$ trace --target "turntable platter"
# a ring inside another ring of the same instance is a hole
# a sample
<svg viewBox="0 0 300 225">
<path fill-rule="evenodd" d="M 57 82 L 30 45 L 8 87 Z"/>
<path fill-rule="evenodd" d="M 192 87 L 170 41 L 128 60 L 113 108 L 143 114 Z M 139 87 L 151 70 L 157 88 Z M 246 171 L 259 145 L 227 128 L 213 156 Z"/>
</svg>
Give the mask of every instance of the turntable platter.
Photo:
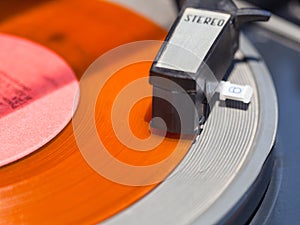
<svg viewBox="0 0 300 225">
<path fill-rule="evenodd" d="M 254 89 L 254 97 L 249 107 L 245 108 L 242 103 L 224 102 L 217 101 L 207 122 L 204 126 L 203 131 L 192 146 L 185 158 L 174 172 L 160 185 L 152 192 L 135 204 L 105 222 L 105 225 L 120 224 L 211 224 L 230 222 L 246 222 L 254 211 L 263 195 L 269 182 L 272 163 L 265 165 L 275 140 L 277 125 L 277 101 L 274 87 L 268 71 L 261 58 L 245 37 L 241 37 L 241 50 L 236 57 L 236 62 L 233 70 L 229 77 L 230 81 L 244 85 L 251 85 Z M 239 211 L 248 202 L 253 201 L 243 214 Z M 245 198 L 246 193 L 249 197 L 252 193 L 256 193 L 255 199 Z M 260 175 L 265 177 L 262 182 L 256 182 Z"/>
</svg>

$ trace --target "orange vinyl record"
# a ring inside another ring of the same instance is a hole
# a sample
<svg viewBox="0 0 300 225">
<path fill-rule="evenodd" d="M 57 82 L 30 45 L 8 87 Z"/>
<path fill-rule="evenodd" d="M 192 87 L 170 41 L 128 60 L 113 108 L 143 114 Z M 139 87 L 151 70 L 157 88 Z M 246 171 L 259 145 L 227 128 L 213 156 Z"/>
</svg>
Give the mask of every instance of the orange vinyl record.
<svg viewBox="0 0 300 225">
<path fill-rule="evenodd" d="M 0 167 L 0 224 L 92 224 L 104 221 L 137 201 L 158 185 L 178 164 L 190 147 L 192 139 L 180 140 L 175 137 L 164 137 L 150 133 L 149 126 L 151 115 L 151 99 L 149 95 L 136 100 L 134 96 L 144 90 L 151 90 L 147 80 L 151 64 L 150 60 L 143 60 L 126 65 L 119 63 L 137 55 L 151 59 L 158 50 L 159 44 L 152 42 L 146 42 L 130 51 L 131 45 L 125 46 L 122 57 L 112 57 L 115 55 L 105 55 L 108 51 L 126 43 L 148 40 L 162 40 L 166 34 L 164 30 L 150 21 L 120 6 L 103 1 L 64 0 L 46 1 L 4 1 L 0 3 L 1 20 L 0 33 L 28 40 L 53 51 L 65 61 L 75 73 L 81 88 L 78 108 L 72 121 L 50 141 L 23 158 Z M 86 120 L 94 122 L 97 137 L 107 151 L 101 156 L 90 136 L 91 125 Z M 127 136 L 128 127 L 138 140 L 150 144 L 145 151 L 134 150 L 135 143 Z M 100 71 L 91 69 L 84 73 L 92 62 L 104 54 L 104 59 L 98 63 L 103 64 Z M 106 71 L 114 71 L 100 90 L 99 83 Z M 168 160 L 167 166 L 156 167 L 147 174 L 147 168 Z M 125 134 L 125 139 L 134 144 L 132 149 L 122 142 L 119 137 Z M 51 104 L 40 106 L 54 113 L 56 109 Z M 115 166 L 115 161 L 130 168 L 128 170 Z M 45 123 L 51 126 L 51 121 L 36 121 L 42 127 Z M 110 69 L 117 64 L 124 65 L 116 70 Z M 108 155 L 114 159 L 113 163 L 104 157 Z M 31 133 L 30 129 L 23 127 L 25 133 Z M 14 133 L 10 133 L 11 139 L 15 138 Z M 137 85 L 129 85 L 136 80 Z M 83 78 L 83 74 L 92 74 Z M 23 140 L 19 141 L 21 149 Z M 1 152 L 6 150 L 2 145 Z M 135 99 L 133 105 L 130 99 Z M 119 104 L 115 105 L 118 99 Z"/>
</svg>

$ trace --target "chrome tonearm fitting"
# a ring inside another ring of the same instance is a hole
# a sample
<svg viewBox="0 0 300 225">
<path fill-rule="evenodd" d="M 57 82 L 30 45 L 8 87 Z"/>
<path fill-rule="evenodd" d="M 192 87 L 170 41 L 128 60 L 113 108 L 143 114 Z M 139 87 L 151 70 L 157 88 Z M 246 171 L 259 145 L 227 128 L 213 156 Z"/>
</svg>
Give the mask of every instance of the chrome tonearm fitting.
<svg viewBox="0 0 300 225">
<path fill-rule="evenodd" d="M 179 134 L 179 133 L 192 134 L 199 132 L 199 127 L 207 118 L 210 110 L 208 103 L 210 99 L 218 89 L 226 88 L 222 97 L 249 103 L 252 93 L 250 88 L 237 85 L 233 87 L 231 83 L 221 82 L 231 65 L 235 54 L 239 46 L 239 40 L 240 28 L 244 23 L 256 21 L 267 21 L 271 16 L 269 12 L 258 9 L 238 9 L 234 3 L 230 0 L 187 0 L 183 5 L 176 20 L 169 32 L 155 59 L 150 72 L 150 82 L 153 86 L 152 118 L 159 117 L 164 121 L 166 126 L 162 125 L 160 120 L 155 120 L 151 121 L 151 128 L 160 130 L 167 129 L 167 132 Z M 193 103 L 192 105 L 185 101 L 187 94 Z"/>
</svg>

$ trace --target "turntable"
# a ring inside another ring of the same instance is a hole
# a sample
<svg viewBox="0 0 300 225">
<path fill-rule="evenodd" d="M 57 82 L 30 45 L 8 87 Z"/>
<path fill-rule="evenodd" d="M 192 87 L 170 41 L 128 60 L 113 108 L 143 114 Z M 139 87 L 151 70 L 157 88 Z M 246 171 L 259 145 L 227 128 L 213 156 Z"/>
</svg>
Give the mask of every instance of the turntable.
<svg viewBox="0 0 300 225">
<path fill-rule="evenodd" d="M 298 28 L 273 16 L 269 23 L 244 27 L 237 50 L 229 64 L 230 68 L 226 76 L 209 83 L 203 90 L 208 95 L 213 85 L 215 93 L 207 104 L 207 111 L 203 111 L 204 121 L 196 114 L 198 126 L 190 128 L 188 135 L 166 120 L 165 131 L 151 121 L 154 110 L 159 113 L 166 112 L 164 104 L 152 105 L 153 83 L 149 84 L 149 73 L 154 59 L 162 45 L 166 46 L 163 41 L 177 16 L 177 9 L 174 1 L 153 1 L 120 0 L 98 1 L 66 0 L 54 1 L 40 0 L 23 4 L 13 1 L 1 4 L 0 45 L 2 49 L 0 68 L 0 140 L 1 144 L 0 165 L 0 221 L 4 224 L 150 224 L 280 224 L 284 221 L 295 223 L 298 213 L 287 213 L 290 217 L 286 219 L 286 201 L 290 201 L 295 210 L 300 203 L 295 184 L 291 184 L 292 169 L 297 168 L 292 154 L 282 149 L 298 146 L 293 141 L 297 135 L 297 115 L 285 100 L 287 94 L 295 107 L 299 107 L 297 95 L 299 90 L 282 77 L 282 66 L 291 65 L 288 75 L 296 74 L 291 70 L 299 67 L 299 44 L 296 33 L 287 35 L 275 29 L 276 23 L 280 23 L 284 30 L 299 32 Z M 251 97 L 246 99 L 229 93 L 225 96 L 218 84 L 224 84 L 242 88 L 251 88 Z M 292 124 L 284 125 L 287 116 L 278 117 L 278 100 L 280 113 L 287 113 L 296 120 Z M 284 63 L 276 60 L 280 52 L 295 60 Z M 184 115 L 190 111 L 186 100 L 179 103 Z M 277 44 L 277 40 L 283 40 L 295 50 Z M 169 91 L 177 105 L 176 90 Z M 283 86 L 291 92 L 281 92 Z M 182 66 L 188 65 L 181 58 Z M 288 130 L 290 136 L 282 135 Z M 245 2 L 237 2 L 240 7 Z M 170 68 L 169 64 L 163 71 Z M 291 166 L 284 165 L 291 162 Z"/>
</svg>

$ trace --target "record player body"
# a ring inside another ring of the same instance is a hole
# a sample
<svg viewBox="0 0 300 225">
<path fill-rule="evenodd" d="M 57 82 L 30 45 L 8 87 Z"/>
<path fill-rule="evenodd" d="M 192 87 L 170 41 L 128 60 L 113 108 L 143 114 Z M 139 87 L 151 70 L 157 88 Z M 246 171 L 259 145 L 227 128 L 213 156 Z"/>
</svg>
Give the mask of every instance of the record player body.
<svg viewBox="0 0 300 225">
<path fill-rule="evenodd" d="M 118 140 L 111 122 L 111 109 L 120 91 L 130 83 L 141 78 L 148 78 L 151 62 L 138 62 L 120 69 L 113 74 L 99 94 L 95 103 L 95 115 L 96 127 L 99 137 L 115 159 L 135 166 L 146 167 L 168 159 L 175 149 L 179 149 L 164 171 L 155 172 L 161 176 L 159 181 L 138 186 L 128 185 L 110 180 L 93 170 L 80 152 L 76 135 L 89 134 L 90 128 L 84 120 L 84 103 L 89 104 L 88 97 L 79 102 L 79 125 L 74 126 L 74 121 L 70 122 L 42 147 L 34 149 L 31 154 L 0 168 L 0 223 L 13 224 L 39 224 L 43 223 L 58 224 L 80 223 L 85 224 L 98 223 L 110 218 L 107 223 L 118 224 L 131 223 L 160 224 L 166 221 L 173 224 L 186 223 L 191 220 L 191 216 L 206 214 L 206 218 L 211 218 L 210 213 L 219 212 L 215 219 L 217 220 L 227 214 L 233 206 L 248 191 L 260 172 L 273 144 L 277 118 L 276 97 L 271 96 L 268 100 L 257 95 L 264 90 L 274 95 L 272 84 L 268 76 L 261 78 L 255 75 L 251 75 L 253 70 L 264 71 L 265 67 L 259 63 L 245 62 L 236 66 L 230 79 L 242 84 L 250 84 L 255 87 L 255 95 L 253 101 L 247 110 L 242 110 L 239 104 L 230 106 L 220 102 L 207 125 L 206 130 L 200 138 L 179 140 L 173 137 L 166 137 L 154 150 L 141 152 L 127 147 Z M 5 2 L 0 9 L 2 20 L 0 24 L 0 33 L 29 40 L 54 52 L 69 66 L 76 76 L 78 82 L 90 64 L 100 56 L 112 49 L 126 43 L 144 40 L 162 40 L 167 33 L 164 29 L 145 18 L 127 9 L 105 1 L 62 0 L 58 1 L 31 1 L 30 6 L 24 3 L 15 5 L 15 1 Z M 143 98 L 135 104 L 130 111 L 128 124 L 134 135 L 141 139 L 146 139 L 152 136 L 148 126 L 151 115 L 151 98 Z M 238 56 L 242 62 L 248 51 L 253 55 L 258 55 L 245 40 L 242 49 Z M 263 141 L 259 134 L 264 134 L 269 131 L 263 148 L 259 150 L 251 147 L 253 142 L 259 143 Z M 150 86 L 146 81 L 132 91 L 138 93 L 141 89 L 152 91 Z M 154 45 L 152 49 L 147 49 L 148 54 L 154 57 L 160 45 Z M 55 110 L 51 104 L 42 106 L 55 115 Z M 85 97 L 94 91 L 86 86 L 83 93 Z M 200 204 L 193 205 L 190 196 L 194 196 L 195 201 L 202 199 Z M 217 210 L 225 201 L 229 204 L 221 210 Z M 242 182 L 246 183 L 243 188 L 235 190 Z M 173 171 L 172 175 L 164 181 L 161 180 Z M 176 219 L 172 213 L 177 210 L 179 215 Z M 268 116 L 268 131 L 264 126 Z M 51 120 L 41 121 L 51 126 Z M 119 176 L 130 177 L 130 174 L 122 173 Z M 129 210 L 122 214 L 115 215 L 125 209 Z M 267 106 L 268 112 L 259 110 Z M 237 193 L 235 197 L 231 196 L 232 191 Z M 93 143 L 86 140 L 87 145 Z M 160 211 L 170 208 L 163 213 Z"/>
</svg>

